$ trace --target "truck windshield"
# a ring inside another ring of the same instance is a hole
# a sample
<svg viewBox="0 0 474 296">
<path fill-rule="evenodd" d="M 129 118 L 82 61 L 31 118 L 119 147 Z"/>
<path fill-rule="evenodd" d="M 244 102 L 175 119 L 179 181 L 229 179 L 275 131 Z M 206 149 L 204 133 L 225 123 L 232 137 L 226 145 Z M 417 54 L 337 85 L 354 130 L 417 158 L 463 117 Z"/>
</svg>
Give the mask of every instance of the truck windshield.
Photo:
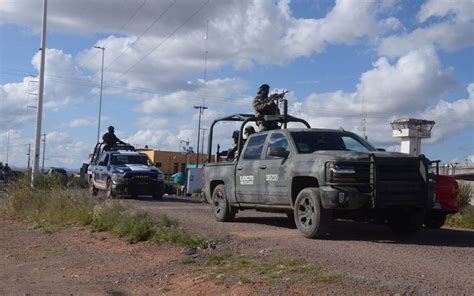
<svg viewBox="0 0 474 296">
<path fill-rule="evenodd" d="M 114 154 L 116 155 L 112 155 L 111 162 L 112 165 L 118 165 L 133 164 L 137 164 L 148 165 L 148 160 L 147 156 L 143 155 L 128 155 Z"/>
<path fill-rule="evenodd" d="M 376 151 L 376 149 L 362 139 L 349 133 L 319 131 L 318 131 L 307 131 L 303 132 L 292 132 L 291 135 L 296 145 L 299 154 L 312 153 L 319 150 L 347 150 L 361 152 L 365 152 Z"/>
</svg>

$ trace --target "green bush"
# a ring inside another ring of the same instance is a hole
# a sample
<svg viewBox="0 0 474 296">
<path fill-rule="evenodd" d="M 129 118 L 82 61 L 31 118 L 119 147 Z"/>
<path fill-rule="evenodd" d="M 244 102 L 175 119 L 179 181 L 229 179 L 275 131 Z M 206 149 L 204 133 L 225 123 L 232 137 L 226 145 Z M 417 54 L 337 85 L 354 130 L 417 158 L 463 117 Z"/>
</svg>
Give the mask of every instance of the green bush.
<svg viewBox="0 0 474 296">
<path fill-rule="evenodd" d="M 54 228 L 63 227 L 71 223 L 78 223 L 82 225 L 90 224 L 92 220 L 93 208 L 96 202 L 87 196 L 85 192 L 73 190 L 66 190 L 56 183 L 55 178 L 39 178 L 35 180 L 38 187 L 33 189 L 30 185 L 29 177 L 25 176 L 16 181 L 10 188 L 8 197 L 1 207 L 1 213 L 5 216 L 33 223 L 36 227 Z"/>
<path fill-rule="evenodd" d="M 459 193 L 458 198 L 459 206 L 461 210 L 465 209 L 469 204 L 470 206 L 471 199 L 472 189 L 470 185 L 468 183 L 464 182 L 459 182 Z"/>
<path fill-rule="evenodd" d="M 19 179 L 13 184 L 5 201 L 0 204 L 0 215 L 10 218 L 28 222 L 49 232 L 54 231 L 74 224 L 91 225 L 94 231 L 108 231 L 124 239 L 131 244 L 141 241 L 151 240 L 158 243 L 165 242 L 175 243 L 189 249 L 206 248 L 209 242 L 203 238 L 192 236 L 179 227 L 166 216 L 161 216 L 158 228 L 146 214 L 126 208 L 117 201 L 107 201 L 103 202 L 89 197 L 88 192 L 82 189 L 68 189 L 57 183 L 54 178 L 40 177 L 35 180 L 36 188 L 31 188 L 29 178 L 25 176 Z"/>
<path fill-rule="evenodd" d="M 146 214 L 134 212 L 126 209 L 116 201 L 108 202 L 95 206 L 92 223 L 93 228 L 98 231 L 109 231 L 120 237 L 124 238 L 127 242 L 132 243 L 149 240 L 155 233 L 154 225 Z"/>
<path fill-rule="evenodd" d="M 175 223 L 174 223 L 165 215 L 160 217 L 160 222 L 158 227 L 152 239 L 154 241 L 158 243 L 168 242 L 180 245 L 188 249 L 207 248 L 209 241 L 203 238 L 193 236 L 187 233 Z"/>
<path fill-rule="evenodd" d="M 461 212 L 453 215 L 448 215 L 447 217 L 446 224 L 447 226 L 464 228 L 474 229 L 474 206 L 469 205 L 464 208 Z"/>
</svg>

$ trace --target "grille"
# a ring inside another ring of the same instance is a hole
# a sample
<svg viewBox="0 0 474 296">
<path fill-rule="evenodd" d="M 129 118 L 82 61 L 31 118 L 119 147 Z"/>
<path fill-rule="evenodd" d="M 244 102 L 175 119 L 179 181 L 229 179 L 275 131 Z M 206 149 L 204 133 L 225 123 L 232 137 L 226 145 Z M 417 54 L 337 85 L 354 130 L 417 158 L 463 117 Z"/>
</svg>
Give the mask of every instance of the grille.
<svg viewBox="0 0 474 296">
<path fill-rule="evenodd" d="M 376 183 L 377 188 L 376 203 L 378 206 L 391 205 L 407 205 L 422 206 L 426 201 L 427 196 L 426 173 L 425 168 L 419 158 L 376 158 Z"/>
</svg>

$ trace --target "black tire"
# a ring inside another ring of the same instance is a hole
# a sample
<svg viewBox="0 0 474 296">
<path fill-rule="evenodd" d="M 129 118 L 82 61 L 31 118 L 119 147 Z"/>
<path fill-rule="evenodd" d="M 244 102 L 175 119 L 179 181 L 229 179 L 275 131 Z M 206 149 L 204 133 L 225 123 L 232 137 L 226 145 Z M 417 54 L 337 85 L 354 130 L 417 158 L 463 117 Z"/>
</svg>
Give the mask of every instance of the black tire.
<svg viewBox="0 0 474 296">
<path fill-rule="evenodd" d="M 163 193 L 154 193 L 153 195 L 152 193 L 152 198 L 155 200 L 162 200 L 163 198 Z"/>
<path fill-rule="evenodd" d="M 116 194 L 113 190 L 112 187 L 112 181 L 109 179 L 108 178 L 106 185 L 107 183 L 106 190 L 106 197 L 107 199 L 111 199 L 116 198 L 117 195 Z"/>
<path fill-rule="evenodd" d="M 212 196 L 212 202 L 213 212 L 215 217 L 217 221 L 221 222 L 225 222 L 230 221 L 235 217 L 236 210 L 231 208 L 228 203 L 225 191 L 225 187 L 222 183 L 214 189 Z"/>
<path fill-rule="evenodd" d="M 332 220 L 331 212 L 322 208 L 320 200 L 319 188 L 306 188 L 299 192 L 294 205 L 294 221 L 299 231 L 307 238 L 311 238 L 311 239 L 323 237 L 329 231 Z"/>
<path fill-rule="evenodd" d="M 98 189 L 94 186 L 92 177 L 90 178 L 89 179 L 89 193 L 93 196 L 97 196 L 98 194 Z"/>
<path fill-rule="evenodd" d="M 442 212 L 437 212 L 439 211 L 434 212 L 432 211 L 425 216 L 424 223 L 425 227 L 433 229 L 437 229 L 441 228 L 444 224 L 446 219 L 446 214 Z"/>
<path fill-rule="evenodd" d="M 388 226 L 394 233 L 399 234 L 413 234 L 418 232 L 422 227 L 424 222 L 425 214 L 424 210 L 418 209 L 402 209 L 398 210 L 394 210 L 389 214 L 388 221 Z"/>
</svg>

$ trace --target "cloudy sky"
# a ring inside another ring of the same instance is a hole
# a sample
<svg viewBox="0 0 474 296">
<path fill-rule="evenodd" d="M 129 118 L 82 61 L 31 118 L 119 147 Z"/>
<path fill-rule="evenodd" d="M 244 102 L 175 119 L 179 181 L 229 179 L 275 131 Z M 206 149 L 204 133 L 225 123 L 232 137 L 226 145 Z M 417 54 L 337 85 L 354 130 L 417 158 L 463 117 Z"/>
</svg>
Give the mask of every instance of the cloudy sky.
<svg viewBox="0 0 474 296">
<path fill-rule="evenodd" d="M 214 118 L 234 113 L 253 113 L 251 102 L 260 83 L 268 83 L 273 91 L 287 89 L 290 112 L 309 121 L 313 127 L 344 128 L 362 135 L 364 125 L 369 140 L 377 146 L 393 150 L 399 149 L 399 141 L 391 137 L 390 119 L 409 117 L 436 120 L 431 139 L 424 141 L 423 152 L 433 159 L 463 162 L 474 157 L 474 0 L 383 1 L 355 0 L 322 1 L 300 0 L 99 0 L 49 0 L 43 127 L 47 142 L 45 166 L 79 167 L 96 142 L 101 58 L 103 54 L 93 46 L 105 46 L 104 92 L 101 135 L 112 124 L 120 138 L 133 144 L 165 150 L 178 150 L 181 140 L 188 140 L 196 147 L 198 115 L 193 106 L 204 104 L 209 108 L 204 114 L 203 125 L 207 129 Z M 0 0 L 0 161 L 6 162 L 7 135 L 10 139 L 9 163 L 20 168 L 26 166 L 28 143 L 34 143 L 35 106 L 37 97 L 42 0 Z M 228 145 L 233 126 L 223 125 L 216 131 L 217 143 Z"/>
</svg>

